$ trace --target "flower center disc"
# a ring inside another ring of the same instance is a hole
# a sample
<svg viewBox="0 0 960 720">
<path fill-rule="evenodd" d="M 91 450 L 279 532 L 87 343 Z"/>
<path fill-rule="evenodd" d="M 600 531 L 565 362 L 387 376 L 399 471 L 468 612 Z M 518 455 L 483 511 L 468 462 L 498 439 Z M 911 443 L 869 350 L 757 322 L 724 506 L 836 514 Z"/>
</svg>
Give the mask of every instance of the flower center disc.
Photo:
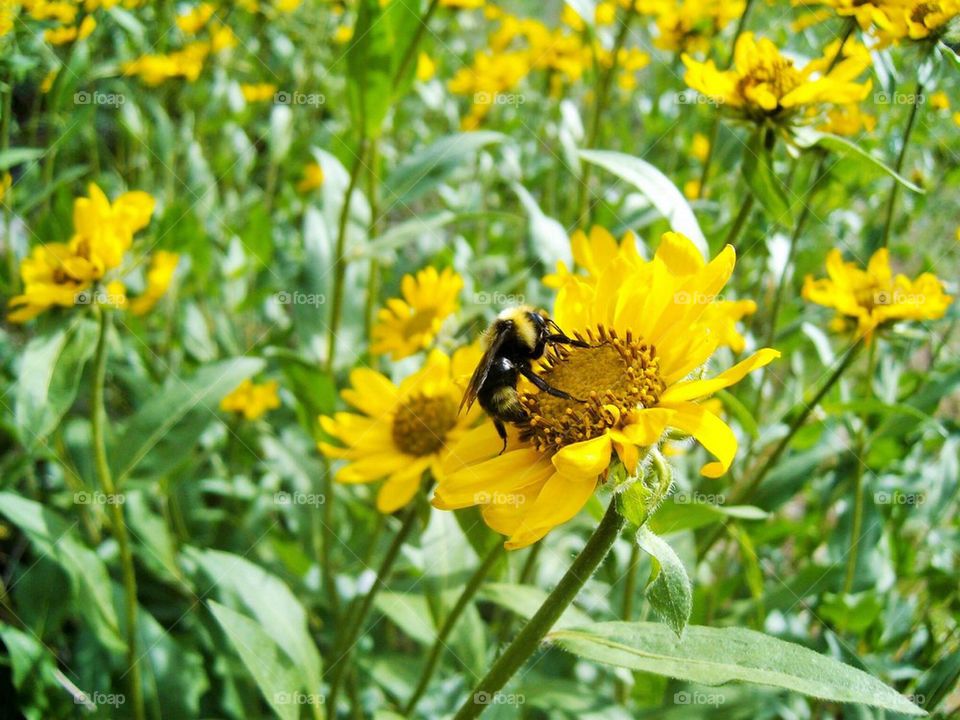
<svg viewBox="0 0 960 720">
<path fill-rule="evenodd" d="M 666 386 L 660 374 L 660 364 L 653 347 L 638 341 L 628 333 L 626 338 L 619 338 L 614 331 L 599 326 L 596 334 L 588 330 L 586 338 L 576 333 L 577 338 L 592 344 L 591 348 L 579 348 L 554 345 L 543 361 L 543 367 L 538 374 L 551 386 L 572 395 L 576 400 L 561 399 L 545 392 L 521 393 L 520 400 L 530 417 L 522 428 L 522 437 L 532 441 L 540 452 L 558 450 L 564 446 L 596 437 L 618 424 L 622 418 L 637 408 L 655 406 Z"/>
<path fill-rule="evenodd" d="M 416 456 L 430 455 L 443 447 L 446 435 L 456 424 L 458 408 L 456 402 L 448 396 L 432 397 L 424 395 L 413 395 L 399 405 L 392 426 L 392 437 L 395 445 L 403 453 Z"/>
</svg>

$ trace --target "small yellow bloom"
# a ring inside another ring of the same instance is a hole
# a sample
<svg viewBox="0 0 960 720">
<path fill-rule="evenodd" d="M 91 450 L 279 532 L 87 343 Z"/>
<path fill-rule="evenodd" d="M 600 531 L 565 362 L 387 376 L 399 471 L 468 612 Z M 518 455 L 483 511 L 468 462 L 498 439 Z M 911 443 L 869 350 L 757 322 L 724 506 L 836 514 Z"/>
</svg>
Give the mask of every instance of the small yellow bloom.
<svg viewBox="0 0 960 720">
<path fill-rule="evenodd" d="M 817 128 L 823 131 L 837 135 L 848 136 L 859 135 L 863 132 L 872 133 L 876 127 L 877 120 L 875 116 L 863 112 L 858 105 L 852 104 L 829 109 L 826 114 L 825 121 Z"/>
<path fill-rule="evenodd" d="M 710 151 L 710 141 L 706 136 L 700 133 L 695 133 L 693 139 L 691 152 L 694 158 L 701 162 L 705 161 Z"/>
<path fill-rule="evenodd" d="M 852 262 L 844 262 L 838 249 L 831 250 L 826 259 L 828 278 L 816 280 L 808 275 L 805 280 L 801 296 L 809 302 L 836 309 L 838 317 L 849 318 L 856 321 L 858 334 L 870 338 L 875 330 L 901 320 L 929 320 L 942 318 L 953 299 L 943 292 L 942 282 L 933 273 L 924 273 L 913 280 L 902 274 L 894 274 L 891 269 L 888 250 L 883 248 L 874 253 L 865 270 Z"/>
<path fill-rule="evenodd" d="M 692 179 L 684 183 L 683 192 L 686 197 L 691 200 L 697 199 L 699 196 L 700 184 L 699 180 Z"/>
<path fill-rule="evenodd" d="M 0 0 L 0 37 L 2 37 L 10 32 L 13 28 L 15 17 L 19 10 L 19 2 L 16 0 Z"/>
<path fill-rule="evenodd" d="M 130 76 L 137 75 L 146 83 L 152 86 L 158 85 L 169 79 L 182 77 L 192 82 L 198 78 L 203 68 L 204 63 L 211 49 L 210 43 L 203 41 L 195 41 L 185 46 L 182 50 L 163 55 L 144 55 L 136 60 L 123 63 L 122 68 L 125 75 Z"/>
<path fill-rule="evenodd" d="M 210 37 L 210 45 L 212 53 L 218 53 L 232 49 L 238 45 L 238 38 L 229 26 L 220 24 L 215 24 L 211 26 Z"/>
<path fill-rule="evenodd" d="M 39 86 L 40 91 L 45 94 L 51 90 L 59 72 L 59 68 L 56 68 L 49 71 L 44 77 Z"/>
<path fill-rule="evenodd" d="M 436 72 L 436 65 L 427 53 L 421 51 L 418 56 L 416 75 L 417 80 L 421 82 L 426 82 L 433 78 Z"/>
<path fill-rule="evenodd" d="M 341 25 L 334 31 L 333 41 L 337 44 L 346 44 L 353 38 L 353 27 L 348 25 Z"/>
<path fill-rule="evenodd" d="M 486 0 L 440 0 L 441 7 L 460 9 L 475 9 L 484 7 Z"/>
<path fill-rule="evenodd" d="M 246 379 L 241 384 L 222 399 L 220 403 L 221 410 L 241 414 L 248 420 L 256 420 L 270 410 L 280 407 L 280 401 L 278 393 L 278 382 L 273 380 L 260 384 L 254 384 L 250 379 Z"/>
<path fill-rule="evenodd" d="M 9 172 L 5 172 L 0 178 L 0 203 L 2 203 L 13 183 L 11 174 Z"/>
<path fill-rule="evenodd" d="M 733 271 L 736 251 L 729 245 L 708 263 L 690 240 L 676 233 L 665 233 L 652 261 L 641 259 L 632 240 L 619 246 L 607 233 L 597 233 L 592 243 L 584 235 L 579 241 L 580 262 L 591 275 L 557 274 L 551 280 L 558 288 L 552 316 L 566 333 L 586 339 L 591 347 L 554 349 L 540 362 L 537 372 L 549 383 L 585 401 L 566 400 L 539 392 L 527 383 L 520 384 L 521 402 L 530 417 L 502 455 L 500 441 L 490 422 L 481 424 L 454 447 L 454 455 L 462 460 L 462 466 L 439 480 L 433 504 L 443 510 L 479 506 L 486 524 L 507 537 L 506 549 L 527 547 L 579 513 L 606 476 L 613 457 L 618 459 L 630 476 L 636 473 L 642 452 L 660 444 L 668 427 L 690 434 L 716 459 L 700 469 L 706 477 L 720 477 L 730 468 L 737 451 L 737 439 L 732 429 L 703 402 L 713 394 L 742 380 L 748 373 L 773 361 L 780 354 L 770 348 L 761 350 L 713 378 L 699 380 L 699 373 L 718 347 L 730 312 L 712 308 Z"/>
<path fill-rule="evenodd" d="M 87 38 L 93 31 L 96 27 L 96 22 L 94 18 L 88 15 L 84 18 L 79 27 L 73 26 L 67 26 L 56 28 L 51 28 L 44 31 L 43 39 L 52 45 L 60 45 Z"/>
<path fill-rule="evenodd" d="M 725 71 L 718 70 L 713 61 L 699 62 L 685 54 L 682 58 L 687 70 L 684 79 L 689 86 L 726 108 L 737 117 L 759 123 L 774 121 L 786 124 L 810 108 L 826 104 L 842 105 L 859 102 L 865 98 L 871 87 L 870 81 L 859 83 L 854 81 L 870 64 L 869 53 L 854 52 L 844 44 L 845 57 L 826 73 L 827 68 L 836 50 L 802 68 L 797 68 L 792 60 L 782 55 L 770 39 L 755 40 L 752 33 L 743 33 L 735 46 L 733 69 Z"/>
<path fill-rule="evenodd" d="M 74 25 L 78 11 L 77 5 L 71 2 L 63 1 L 46 1 L 44 2 L 32 2 L 24 3 L 25 8 L 31 18 L 39 21 L 50 20 L 54 20 L 63 25 Z"/>
<path fill-rule="evenodd" d="M 297 192 L 302 193 L 306 193 L 322 186 L 324 179 L 324 174 L 321 166 L 317 162 L 313 162 L 304 167 L 302 179 L 298 183 L 296 187 Z"/>
<path fill-rule="evenodd" d="M 453 454 L 450 449 L 479 418 L 482 412 L 476 404 L 469 412 L 460 414 L 458 410 L 465 386 L 481 354 L 477 346 L 459 349 L 451 358 L 438 350 L 432 351 L 421 369 L 397 385 L 380 373 L 367 368 L 355 369 L 350 376 L 350 388 L 342 391 L 340 396 L 358 412 L 340 412 L 320 418 L 321 428 L 345 447 L 319 442 L 319 449 L 326 457 L 348 461 L 333 478 L 340 483 L 367 483 L 385 479 L 378 492 L 377 507 L 380 512 L 392 513 L 409 503 L 421 486 L 423 473 L 429 470 L 435 480 L 441 483 L 447 472 L 462 463 L 462 458 Z"/>
<path fill-rule="evenodd" d="M 708 50 L 711 39 L 733 21 L 739 18 L 744 12 L 745 0 L 637 0 L 636 7 L 640 13 L 654 17 L 658 35 L 654 40 L 654 46 L 664 50 L 701 53 Z"/>
<path fill-rule="evenodd" d="M 175 18 L 175 22 L 178 28 L 186 35 L 195 35 L 204 27 L 213 15 L 215 11 L 215 7 L 211 3 L 203 2 Z"/>
<path fill-rule="evenodd" d="M 953 120 L 956 125 L 960 126 L 960 112 L 955 112 L 953 115 Z"/>
<path fill-rule="evenodd" d="M 930 102 L 932 107 L 937 110 L 950 110 L 950 103 L 948 95 L 944 91 L 939 91 L 932 94 L 930 98 Z"/>
<path fill-rule="evenodd" d="M 275 8 L 282 13 L 291 13 L 297 10 L 300 6 L 302 0 L 276 0 Z"/>
<path fill-rule="evenodd" d="M 50 308 L 55 306 L 70 307 L 76 303 L 79 295 L 91 285 L 90 279 L 79 279 L 71 275 L 66 266 L 66 261 L 73 258 L 73 253 L 66 243 L 49 243 L 34 248 L 30 256 L 23 259 L 20 265 L 20 273 L 24 288 L 23 293 L 12 298 L 9 302 L 10 311 L 7 318 L 11 323 L 24 323 Z"/>
<path fill-rule="evenodd" d="M 273 99 L 277 91 L 277 86 L 273 84 L 269 83 L 250 84 L 242 83 L 240 87 L 244 99 L 249 103 L 260 102 Z"/>
<path fill-rule="evenodd" d="M 401 282 L 402 298 L 393 298 L 387 301 L 387 305 L 379 310 L 377 322 L 372 331 L 371 353 L 380 354 L 390 353 L 391 360 L 396 361 L 428 348 L 433 342 L 439 332 L 444 321 L 459 308 L 458 297 L 463 285 L 461 277 L 448 267 L 440 273 L 433 267 L 427 267 L 414 275 L 405 275 Z"/>
<path fill-rule="evenodd" d="M 147 286 L 144 293 L 132 301 L 130 309 L 134 315 L 142 315 L 151 310 L 167 291 L 172 281 L 179 259 L 179 254 L 166 251 L 157 251 L 151 259 L 150 267 L 147 271 Z"/>
</svg>

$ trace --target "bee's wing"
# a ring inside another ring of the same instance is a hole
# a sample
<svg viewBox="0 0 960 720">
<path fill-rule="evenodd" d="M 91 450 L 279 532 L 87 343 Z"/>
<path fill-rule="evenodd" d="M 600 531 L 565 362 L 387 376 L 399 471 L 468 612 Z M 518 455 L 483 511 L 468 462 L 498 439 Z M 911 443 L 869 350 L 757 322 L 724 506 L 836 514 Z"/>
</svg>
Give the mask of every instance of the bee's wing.
<svg viewBox="0 0 960 720">
<path fill-rule="evenodd" d="M 507 333 L 503 331 L 498 331 L 489 344 L 471 377 L 460 404 L 459 412 L 465 409 L 469 410 L 475 401 L 478 393 L 486 379 L 490 369 L 506 337 Z"/>
</svg>

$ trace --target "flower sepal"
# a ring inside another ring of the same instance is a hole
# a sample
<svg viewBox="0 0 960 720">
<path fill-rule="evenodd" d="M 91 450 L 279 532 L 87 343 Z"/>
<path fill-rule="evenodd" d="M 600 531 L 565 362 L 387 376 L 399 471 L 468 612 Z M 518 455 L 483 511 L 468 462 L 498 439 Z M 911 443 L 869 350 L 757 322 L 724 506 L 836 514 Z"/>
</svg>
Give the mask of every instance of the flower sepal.
<svg viewBox="0 0 960 720">
<path fill-rule="evenodd" d="M 638 473 L 631 477 L 625 477 L 612 487 L 616 493 L 619 513 L 636 527 L 642 527 L 669 494 L 672 483 L 672 472 L 669 465 L 657 449 L 651 447 L 648 451 L 649 462 L 642 462 L 638 467 Z M 610 478 L 616 478 L 618 470 L 625 475 L 624 467 L 618 462 L 610 471 Z"/>
</svg>

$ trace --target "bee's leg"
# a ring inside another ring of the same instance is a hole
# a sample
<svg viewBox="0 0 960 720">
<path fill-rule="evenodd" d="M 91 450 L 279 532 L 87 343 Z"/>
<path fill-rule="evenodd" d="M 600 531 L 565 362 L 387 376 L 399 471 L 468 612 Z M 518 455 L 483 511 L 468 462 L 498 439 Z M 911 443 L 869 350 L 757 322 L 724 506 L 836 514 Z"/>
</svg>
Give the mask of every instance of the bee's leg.
<svg viewBox="0 0 960 720">
<path fill-rule="evenodd" d="M 556 333 L 549 335 L 545 338 L 545 342 L 550 343 L 563 344 L 581 348 L 590 348 L 592 346 L 584 341 L 571 338 L 561 333 Z"/>
<path fill-rule="evenodd" d="M 498 434 L 503 441 L 503 445 L 501 450 L 497 455 L 501 455 L 505 452 L 507 445 L 507 434 L 505 426 L 503 422 L 496 418 L 492 418 L 495 428 Z"/>
<path fill-rule="evenodd" d="M 559 398 L 579 402 L 585 402 L 587 401 L 572 396 L 565 392 L 550 385 L 540 377 L 530 368 L 520 368 L 520 372 L 531 382 L 542 391 Z"/>
</svg>

